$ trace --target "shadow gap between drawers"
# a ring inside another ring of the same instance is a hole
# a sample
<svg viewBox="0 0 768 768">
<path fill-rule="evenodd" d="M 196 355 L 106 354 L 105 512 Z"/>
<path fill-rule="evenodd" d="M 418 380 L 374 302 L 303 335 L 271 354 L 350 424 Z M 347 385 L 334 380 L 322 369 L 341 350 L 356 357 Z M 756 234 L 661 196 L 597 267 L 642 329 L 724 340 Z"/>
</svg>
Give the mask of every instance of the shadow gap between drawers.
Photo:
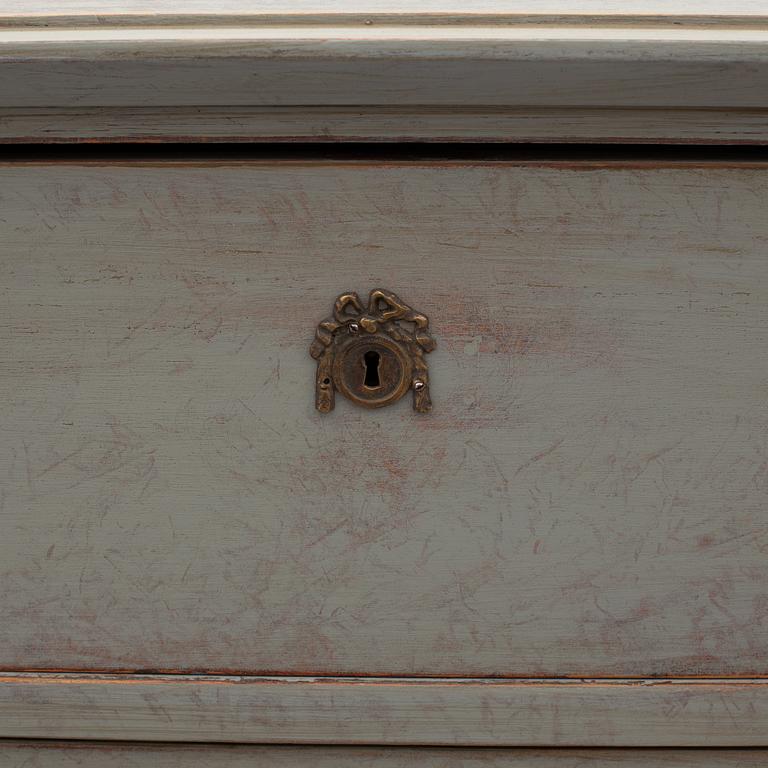
<svg viewBox="0 0 768 768">
<path fill-rule="evenodd" d="M 406 142 L 397 144 L 361 142 L 329 143 L 189 143 L 179 142 L 150 143 L 128 142 L 108 144 L 77 143 L 63 144 L 0 144 L 0 163 L 90 163 L 200 162 L 217 163 L 260 161 L 395 162 L 473 162 L 548 163 L 651 164 L 719 165 L 768 163 L 768 146 L 657 144 L 527 144 Z"/>
</svg>

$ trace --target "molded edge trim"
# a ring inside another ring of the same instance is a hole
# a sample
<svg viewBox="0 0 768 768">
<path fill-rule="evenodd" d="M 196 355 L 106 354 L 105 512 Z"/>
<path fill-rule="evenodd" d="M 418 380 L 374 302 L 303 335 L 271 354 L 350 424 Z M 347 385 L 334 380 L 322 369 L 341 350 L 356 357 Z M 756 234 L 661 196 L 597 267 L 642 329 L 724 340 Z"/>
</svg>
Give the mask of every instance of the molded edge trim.
<svg viewBox="0 0 768 768">
<path fill-rule="evenodd" d="M 331 14 L 308 20 L 298 15 L 273 24 L 251 17 L 239 26 L 226 16 L 210 16 L 191 25 L 184 16 L 175 27 L 147 19 L 112 25 L 0 23 L 0 58 L 5 76 L 0 81 L 0 142 L 43 141 L 218 140 L 222 135 L 230 140 L 494 141 L 557 142 L 608 141 L 726 143 L 763 143 L 768 132 L 768 20 L 756 17 L 747 25 L 728 24 L 726 17 L 700 22 L 641 24 L 637 20 L 614 24 L 588 16 L 567 20 L 544 16 L 515 24 L 505 17 L 456 16 L 452 23 L 436 23 L 428 17 L 393 15 L 375 22 L 361 18 L 344 21 Z"/>
<path fill-rule="evenodd" d="M 768 680 L 717 679 L 675 680 L 524 680 L 265 677 L 13 673 L 0 675 L 0 738 L 292 744 L 479 746 L 514 747 L 745 747 L 768 746 Z"/>
<path fill-rule="evenodd" d="M 256 140 L 280 143 L 310 142 L 325 143 L 364 142 L 529 143 L 617 144 L 622 143 L 667 144 L 756 145 L 768 144 L 768 110 L 650 109 L 454 107 L 441 108 L 357 107 L 274 107 L 110 108 L 0 108 L 0 144 L 34 143 L 57 144 L 92 142 L 105 144 L 182 142 L 245 143 Z"/>
</svg>

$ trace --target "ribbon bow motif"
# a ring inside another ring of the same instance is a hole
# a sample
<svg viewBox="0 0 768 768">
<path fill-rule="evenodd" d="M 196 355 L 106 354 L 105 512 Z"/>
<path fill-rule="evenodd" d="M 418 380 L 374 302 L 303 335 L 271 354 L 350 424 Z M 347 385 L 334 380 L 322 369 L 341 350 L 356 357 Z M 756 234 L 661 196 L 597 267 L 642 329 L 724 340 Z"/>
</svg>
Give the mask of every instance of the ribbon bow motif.
<svg viewBox="0 0 768 768">
<path fill-rule="evenodd" d="M 375 289 L 370 292 L 367 308 L 363 306 L 357 293 L 353 292 L 342 294 L 335 301 L 333 317 L 325 320 L 319 324 L 310 352 L 313 358 L 319 359 L 333 340 L 334 334 L 343 326 L 356 323 L 365 331 L 372 334 L 382 329 L 399 341 L 410 341 L 418 345 L 423 352 L 431 352 L 437 344 L 428 330 L 429 322 L 426 316 L 416 312 L 397 297 L 394 293 L 380 289 Z M 395 321 L 413 322 L 414 330 L 410 334 L 404 326 L 397 325 Z"/>
</svg>

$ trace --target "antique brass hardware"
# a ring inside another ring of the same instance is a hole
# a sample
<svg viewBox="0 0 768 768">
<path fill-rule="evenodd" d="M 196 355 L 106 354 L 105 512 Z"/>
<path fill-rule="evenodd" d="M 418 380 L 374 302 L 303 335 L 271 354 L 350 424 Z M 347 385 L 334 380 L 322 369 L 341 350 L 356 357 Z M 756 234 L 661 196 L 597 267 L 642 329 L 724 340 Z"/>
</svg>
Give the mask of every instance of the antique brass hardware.
<svg viewBox="0 0 768 768">
<path fill-rule="evenodd" d="M 431 410 L 428 370 L 424 355 L 434 349 L 437 344 L 429 332 L 429 319 L 402 302 L 394 293 L 376 288 L 369 295 L 368 304 L 365 308 L 356 293 L 344 293 L 336 299 L 333 315 L 318 325 L 310 353 L 317 362 L 316 385 L 316 408 L 324 414 L 334 409 L 336 390 L 355 403 L 368 408 L 382 407 L 398 401 L 409 389 L 413 389 L 413 407 L 417 412 L 425 413 Z"/>
</svg>

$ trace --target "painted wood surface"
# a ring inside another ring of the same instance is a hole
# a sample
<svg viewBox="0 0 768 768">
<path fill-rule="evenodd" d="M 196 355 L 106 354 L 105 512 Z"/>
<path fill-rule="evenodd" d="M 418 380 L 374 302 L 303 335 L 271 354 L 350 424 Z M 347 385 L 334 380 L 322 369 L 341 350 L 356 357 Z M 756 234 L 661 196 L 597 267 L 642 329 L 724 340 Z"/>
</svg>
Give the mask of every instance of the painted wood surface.
<svg viewBox="0 0 768 768">
<path fill-rule="evenodd" d="M 383 14 L 389 17 L 404 17 L 434 14 L 439 18 L 487 15 L 496 18 L 508 16 L 520 18 L 549 16 L 564 20 L 588 18 L 592 21 L 617 17 L 645 23 L 656 21 L 684 19 L 710 23 L 757 20 L 766 19 L 766 9 L 762 0 L 735 0 L 724 6 L 721 0 L 580 0 L 576 3 L 565 0 L 433 0 L 290 0 L 263 0 L 257 5 L 247 0 L 125 0 L 5 0 L 2 11 L 9 18 L 19 20 L 31 17 L 55 18 L 60 17 L 90 17 L 104 25 L 126 15 L 148 14 L 153 18 L 198 16 L 208 20 L 223 16 L 310 16 Z"/>
<path fill-rule="evenodd" d="M 0 522 L 0 668 L 492 676 L 596 676 L 763 675 L 768 661 L 767 458 L 768 227 L 766 167 L 478 163 L 9 164 L 0 168 Z M 429 316 L 439 347 L 429 358 L 435 412 L 418 418 L 405 401 L 377 413 L 341 401 L 330 417 L 313 411 L 314 362 L 307 351 L 315 329 L 340 291 L 389 287 Z"/>
<path fill-rule="evenodd" d="M 415 746 L 576 747 L 768 747 L 768 681 L 510 681 L 381 679 L 169 677 L 151 676 L 3 675 L 0 679 L 0 736 L 8 738 L 57 738 L 94 740 Z"/>
<path fill-rule="evenodd" d="M 14 108 L 60 107 L 361 106 L 510 106 L 559 107 L 767 109 L 768 105 L 768 28 L 678 29 L 535 27 L 465 25 L 458 27 L 381 26 L 372 31 L 367 25 L 286 26 L 193 28 L 139 27 L 130 28 L 0 29 L 0 40 L 5 76 L 0 83 L 2 104 Z"/>
<path fill-rule="evenodd" d="M 334 140 L 351 136 L 371 140 L 395 140 L 409 136 L 436 140 L 545 141 L 719 141 L 764 142 L 768 127 L 768 14 L 757 5 L 730 5 L 728 14 L 712 14 L 708 4 L 672 7 L 666 15 L 649 6 L 643 14 L 635 5 L 608 5 L 602 14 L 586 7 L 579 13 L 523 7 L 471 6 L 463 10 L 439 4 L 370 7 L 328 6 L 273 4 L 249 15 L 241 5 L 222 6 L 216 15 L 205 5 L 170 6 L 162 15 L 152 3 L 125 6 L 120 17 L 91 4 L 62 4 L 55 8 L 16 3 L 0 17 L 0 53 L 5 77 L 0 80 L 0 141 L 217 138 L 240 131 L 244 139 L 273 139 L 287 131 L 273 128 L 289 113 L 294 139 Z M 406 116 L 399 131 L 382 109 L 409 109 L 418 121 L 415 134 Z M 357 120 L 343 130 L 344 110 L 357 110 Z M 317 109 L 340 109 L 330 124 Z M 138 125 L 120 134 L 123 115 L 129 124 L 138 117 Z M 104 126 L 117 118 L 117 130 L 104 135 Z M 511 119 L 499 119 L 499 110 L 512 111 Z M 549 119 L 536 119 L 541 111 L 549 111 Z"/>
<path fill-rule="evenodd" d="M 489 142 L 654 143 L 768 144 L 768 117 L 762 110 L 744 111 L 701 109 L 680 110 L 648 109 L 587 109 L 452 107 L 368 107 L 260 107 L 226 108 L 226 119 L 222 119 L 222 107 L 168 108 L 0 108 L 0 142 L 13 143 L 31 142 L 58 143 L 79 142 L 86 136 L 97 142 L 159 142 L 163 141 L 250 142 L 256 137 L 263 141 L 278 142 L 310 141 L 315 142 L 371 141 Z"/>
<path fill-rule="evenodd" d="M 686 749 L 612 750 L 578 750 L 422 748 L 246 746 L 238 745 L 199 746 L 90 743 L 32 742 L 0 742 L 0 768 L 98 768 L 116 766 L 123 768 L 208 768 L 213 765 L 223 768 L 584 768 L 722 768 L 762 768 L 768 761 L 768 752 L 764 750 L 725 750 L 707 751 Z"/>
</svg>

